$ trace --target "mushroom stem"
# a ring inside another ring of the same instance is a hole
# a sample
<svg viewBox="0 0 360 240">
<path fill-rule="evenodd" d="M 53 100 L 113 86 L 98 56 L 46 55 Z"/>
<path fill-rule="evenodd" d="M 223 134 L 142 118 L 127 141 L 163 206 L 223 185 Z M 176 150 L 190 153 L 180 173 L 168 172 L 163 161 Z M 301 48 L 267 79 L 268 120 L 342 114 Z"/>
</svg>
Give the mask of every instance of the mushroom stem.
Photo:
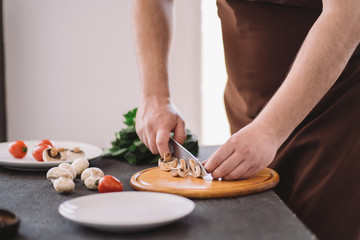
<svg viewBox="0 0 360 240">
<path fill-rule="evenodd" d="M 164 156 L 163 158 L 165 163 L 166 162 L 173 160 L 172 159 L 170 152 L 166 152 L 163 154 Z"/>
<path fill-rule="evenodd" d="M 52 148 L 50 152 L 51 157 L 56 157 L 57 156 L 59 151 L 58 150 L 57 148 Z"/>
</svg>

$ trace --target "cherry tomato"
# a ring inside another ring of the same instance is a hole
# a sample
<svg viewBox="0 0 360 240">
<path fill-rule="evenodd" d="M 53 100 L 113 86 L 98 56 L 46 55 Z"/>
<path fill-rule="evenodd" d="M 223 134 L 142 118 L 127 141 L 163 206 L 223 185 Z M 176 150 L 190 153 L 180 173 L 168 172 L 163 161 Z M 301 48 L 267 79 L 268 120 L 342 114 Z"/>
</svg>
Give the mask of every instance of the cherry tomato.
<svg viewBox="0 0 360 240">
<path fill-rule="evenodd" d="M 17 140 L 19 141 L 15 141 L 11 143 L 10 142 L 8 149 L 10 153 L 11 154 L 16 158 L 22 158 L 27 154 L 27 150 L 28 148 L 24 141 L 23 141 Z"/>
<path fill-rule="evenodd" d="M 36 146 L 41 145 L 45 145 L 43 144 L 47 145 L 50 145 L 51 147 L 55 147 L 55 143 L 51 140 L 47 139 L 42 139 L 44 140 L 39 141 Z"/>
<path fill-rule="evenodd" d="M 32 154 L 35 160 L 36 159 L 38 161 L 43 161 L 43 151 L 48 148 L 52 148 L 51 147 L 50 145 L 41 144 L 43 145 L 38 145 L 33 149 Z"/>
<path fill-rule="evenodd" d="M 120 192 L 123 190 L 123 186 L 121 182 L 116 178 L 110 175 L 106 175 L 99 180 L 98 186 L 98 190 L 100 193 L 111 192 Z"/>
</svg>

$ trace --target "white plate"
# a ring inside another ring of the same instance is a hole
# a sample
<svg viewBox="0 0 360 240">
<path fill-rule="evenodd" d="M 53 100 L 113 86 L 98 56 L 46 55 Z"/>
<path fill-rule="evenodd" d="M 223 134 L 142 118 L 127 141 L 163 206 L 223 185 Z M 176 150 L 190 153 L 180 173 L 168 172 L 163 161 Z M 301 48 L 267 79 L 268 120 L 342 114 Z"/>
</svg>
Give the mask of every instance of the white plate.
<svg viewBox="0 0 360 240">
<path fill-rule="evenodd" d="M 182 218 L 191 213 L 194 209 L 195 205 L 193 201 L 183 197 L 166 193 L 148 192 L 117 192 L 115 193 L 101 193 L 80 197 L 63 202 L 59 207 L 59 213 L 64 217 L 72 221 L 82 225 L 106 231 L 118 232 L 123 231 L 136 231 L 148 229 L 173 222 Z"/>
<path fill-rule="evenodd" d="M 63 162 L 71 162 L 69 161 L 62 161 L 44 162 L 40 162 L 34 159 L 32 155 L 32 151 L 35 146 L 39 141 L 37 140 L 28 140 L 30 141 L 25 141 L 28 147 L 28 151 L 26 156 L 21 159 L 16 159 L 10 154 L 8 150 L 8 146 L 10 142 L 6 142 L 0 143 L 0 166 L 20 170 L 46 170 L 50 168 L 58 165 Z M 66 141 L 58 141 L 54 140 L 55 145 L 58 147 L 73 149 L 74 147 L 78 147 L 85 152 L 85 157 L 90 160 L 100 156 L 102 153 L 102 149 L 96 146 L 78 142 Z"/>
</svg>

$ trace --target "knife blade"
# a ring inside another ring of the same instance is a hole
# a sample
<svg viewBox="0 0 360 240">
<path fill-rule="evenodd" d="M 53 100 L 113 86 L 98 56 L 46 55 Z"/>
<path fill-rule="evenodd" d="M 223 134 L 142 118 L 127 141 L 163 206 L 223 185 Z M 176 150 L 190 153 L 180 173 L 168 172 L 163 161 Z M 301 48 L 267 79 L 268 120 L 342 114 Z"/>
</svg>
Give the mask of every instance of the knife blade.
<svg viewBox="0 0 360 240">
<path fill-rule="evenodd" d="M 205 169 L 202 165 L 197 159 L 194 155 L 192 155 L 189 151 L 176 141 L 172 138 L 170 138 L 169 143 L 169 145 L 170 151 L 173 157 L 177 157 L 179 159 L 184 159 L 189 165 L 189 160 L 192 159 L 194 160 L 196 166 L 200 166 L 201 170 L 201 177 L 203 177 L 203 178 L 208 175 L 207 171 Z"/>
</svg>

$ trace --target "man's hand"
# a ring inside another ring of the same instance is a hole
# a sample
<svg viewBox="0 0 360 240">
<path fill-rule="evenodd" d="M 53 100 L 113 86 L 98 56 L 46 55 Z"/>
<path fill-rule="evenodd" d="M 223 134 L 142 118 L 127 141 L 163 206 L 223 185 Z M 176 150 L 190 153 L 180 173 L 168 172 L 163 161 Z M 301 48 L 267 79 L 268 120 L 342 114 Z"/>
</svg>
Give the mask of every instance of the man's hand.
<svg viewBox="0 0 360 240">
<path fill-rule="evenodd" d="M 226 180 L 231 180 L 249 177 L 267 166 L 271 163 L 279 147 L 321 99 L 337 80 L 360 41 L 360 0 L 323 0 L 323 11 L 309 32 L 284 82 L 253 122 L 235 134 L 206 161 L 205 168 L 216 178 L 222 177 Z"/>
<path fill-rule="evenodd" d="M 174 136 L 175 140 L 182 144 L 183 144 L 186 138 L 185 125 L 183 120 L 179 112 L 169 99 L 164 100 L 154 99 L 145 99 L 140 105 L 137 112 L 136 119 L 136 130 L 138 135 L 141 140 L 151 151 L 154 154 L 169 152 L 169 146 L 168 144 L 171 132 L 174 132 Z"/>
<path fill-rule="evenodd" d="M 171 131 L 175 133 L 175 139 L 181 143 L 185 141 L 186 134 L 185 133 L 184 122 L 175 106 L 171 103 L 168 80 L 168 60 L 172 31 L 172 12 L 173 4 L 171 0 L 138 0 L 134 2 L 134 29 L 135 49 L 137 54 L 140 73 L 142 99 L 138 108 L 136 119 L 136 130 L 139 137 L 154 154 L 169 152 L 169 148 L 168 143 Z"/>
<path fill-rule="evenodd" d="M 276 140 L 274 135 L 268 130 L 263 127 L 259 124 L 252 123 L 240 130 L 229 138 L 229 140 L 224 144 L 211 156 L 204 162 L 205 169 L 215 178 L 222 178 L 225 180 L 233 180 L 247 178 L 257 173 L 268 166 L 273 160 L 277 151 L 281 144 Z"/>
</svg>

